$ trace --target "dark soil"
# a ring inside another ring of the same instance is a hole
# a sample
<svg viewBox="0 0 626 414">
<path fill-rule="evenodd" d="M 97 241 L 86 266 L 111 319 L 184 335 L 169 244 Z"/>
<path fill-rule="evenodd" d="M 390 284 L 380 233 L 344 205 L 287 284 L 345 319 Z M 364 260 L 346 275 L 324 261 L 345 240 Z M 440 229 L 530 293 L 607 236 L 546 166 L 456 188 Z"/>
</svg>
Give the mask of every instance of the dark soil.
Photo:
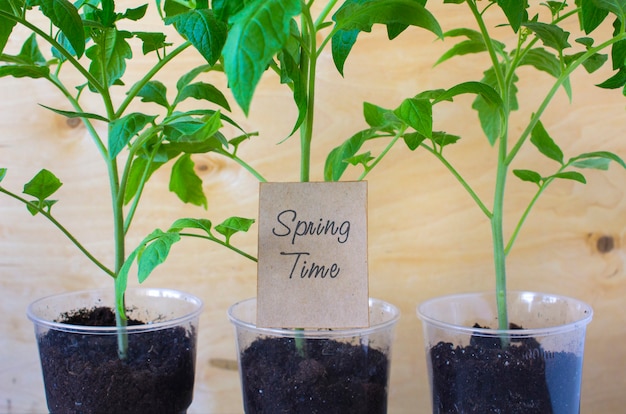
<svg viewBox="0 0 626 414">
<path fill-rule="evenodd" d="M 192 401 L 195 370 L 195 332 L 189 334 L 182 326 L 145 333 L 129 335 L 129 355 L 123 362 L 117 355 L 117 335 L 87 335 L 50 330 L 38 338 L 48 406 L 51 413 L 83 413 L 124 414 L 139 413 L 162 414 L 184 413 Z M 108 308 L 96 308 L 65 316 L 59 321 L 76 325 L 103 326 L 115 326 L 114 313 Z M 129 321 L 130 325 L 143 324 L 138 321 Z"/>
<path fill-rule="evenodd" d="M 294 338 L 263 338 L 255 341 L 241 354 L 242 383 L 245 412 L 251 414 L 279 414 L 283 413 L 296 414 L 385 414 L 387 410 L 387 390 L 389 371 L 389 359 L 385 354 L 366 345 L 353 345 L 326 339 L 312 339 L 304 340 L 304 357 L 297 352 Z"/>
<path fill-rule="evenodd" d="M 546 352 L 534 338 L 517 339 L 503 349 L 499 337 L 483 337 L 473 336 L 469 346 L 464 347 L 456 346 L 450 343 L 440 342 L 429 350 L 432 371 L 433 413 L 461 413 L 544 414 L 579 414 L 580 395 L 576 391 L 572 392 L 571 380 L 581 373 L 582 360 L 575 355 L 563 352 Z"/>
</svg>

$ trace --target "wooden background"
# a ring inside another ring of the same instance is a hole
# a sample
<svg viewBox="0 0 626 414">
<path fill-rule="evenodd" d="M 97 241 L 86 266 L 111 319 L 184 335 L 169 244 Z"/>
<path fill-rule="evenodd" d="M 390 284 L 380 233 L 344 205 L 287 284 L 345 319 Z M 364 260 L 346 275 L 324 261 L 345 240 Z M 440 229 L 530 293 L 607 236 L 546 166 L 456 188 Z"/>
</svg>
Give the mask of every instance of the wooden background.
<svg viewBox="0 0 626 414">
<path fill-rule="evenodd" d="M 493 289 L 489 228 L 485 218 L 446 170 L 426 152 L 412 153 L 399 144 L 369 177 L 369 254 L 371 295 L 394 303 L 402 309 L 392 364 L 390 413 L 428 413 L 430 405 L 420 324 L 414 313 L 416 305 L 427 298 L 448 293 Z M 582 298 L 594 307 L 595 317 L 588 330 L 582 402 L 582 413 L 619 412 L 626 405 L 625 380 L 626 348 L 621 341 L 626 340 L 626 171 L 614 166 L 607 172 L 587 172 L 588 185 L 565 181 L 554 184 L 540 200 L 509 259 L 510 288 L 553 292 Z M 43 81 L 0 79 L 0 166 L 10 169 L 2 185 L 17 190 L 42 167 L 52 170 L 65 182 L 57 197 L 56 215 L 90 248 L 108 263 L 112 261 L 109 203 L 103 166 L 83 126 L 36 106 L 65 107 L 57 91 Z M 0 413 L 40 413 L 46 411 L 36 345 L 24 310 L 30 301 L 56 292 L 113 285 L 42 217 L 31 218 L 23 206 L 5 197 L 0 202 Z M 422 90 L 449 87 L 462 80 L 479 79 L 484 66 L 480 57 L 456 59 L 430 70 L 445 46 L 424 30 L 409 30 L 390 44 L 381 28 L 362 36 L 346 66 L 344 79 L 335 72 L 330 55 L 324 55 L 319 65 L 318 101 L 312 179 L 321 180 L 324 155 L 339 142 L 365 126 L 361 113 L 363 100 L 391 108 Z M 237 371 L 227 368 L 236 355 L 233 330 L 226 317 L 227 308 L 236 301 L 256 295 L 255 264 L 205 242 L 187 240 L 173 248 L 173 257 L 145 285 L 178 288 L 196 293 L 206 302 L 201 321 L 195 399 L 189 413 L 238 413 L 242 411 Z M 258 182 L 235 163 L 210 155 L 194 158 L 209 198 L 209 211 L 182 205 L 167 190 L 167 170 L 158 173 L 149 187 L 131 235 L 131 245 L 156 227 L 166 228 L 177 217 L 206 217 L 218 222 L 231 215 L 256 217 Z M 581 72 L 574 77 L 574 102 L 570 105 L 562 91 L 544 118 L 545 126 L 561 145 L 567 157 L 591 150 L 610 150 L 626 157 L 626 102 L 619 91 L 607 91 L 592 87 L 610 73 L 590 75 Z M 288 91 L 272 75 L 263 79 L 247 120 L 236 110 L 233 116 L 260 136 L 241 147 L 241 154 L 270 181 L 298 181 L 297 139 L 278 144 L 290 130 L 296 114 Z M 464 136 L 461 142 L 446 152 L 479 193 L 490 199 L 495 153 L 482 137 L 468 99 L 458 99 L 456 104 L 438 105 L 436 128 Z M 518 133 L 552 80 L 546 75 L 524 70 L 520 86 L 522 108 L 511 126 Z M 508 232 L 535 188 L 511 178 L 506 206 Z M 554 165 L 529 147 L 521 153 L 514 167 L 553 173 Z M 190 51 L 159 80 L 173 84 L 199 57 Z M 439 4 L 433 6 L 445 30 L 464 22 L 461 13 Z M 256 253 L 255 230 L 236 240 L 248 252 Z M 129 84 L 146 71 L 145 64 L 131 67 L 125 80 Z M 9 51 L 16 52 L 21 42 L 10 42 Z"/>
</svg>

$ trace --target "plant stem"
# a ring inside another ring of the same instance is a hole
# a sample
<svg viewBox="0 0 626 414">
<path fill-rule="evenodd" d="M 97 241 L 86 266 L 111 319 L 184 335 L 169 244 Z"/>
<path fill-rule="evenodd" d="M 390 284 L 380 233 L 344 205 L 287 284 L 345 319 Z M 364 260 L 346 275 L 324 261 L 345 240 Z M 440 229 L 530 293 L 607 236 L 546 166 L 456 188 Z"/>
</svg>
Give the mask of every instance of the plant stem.
<svg viewBox="0 0 626 414">
<path fill-rule="evenodd" d="M 69 231 L 48 212 L 16 194 L 0 186 L 0 192 L 9 196 L 32 208 L 36 209 L 38 213 L 42 215 L 56 227 L 91 261 L 98 267 L 111 277 L 115 278 L 115 273 L 103 264 L 88 251 Z"/>
</svg>

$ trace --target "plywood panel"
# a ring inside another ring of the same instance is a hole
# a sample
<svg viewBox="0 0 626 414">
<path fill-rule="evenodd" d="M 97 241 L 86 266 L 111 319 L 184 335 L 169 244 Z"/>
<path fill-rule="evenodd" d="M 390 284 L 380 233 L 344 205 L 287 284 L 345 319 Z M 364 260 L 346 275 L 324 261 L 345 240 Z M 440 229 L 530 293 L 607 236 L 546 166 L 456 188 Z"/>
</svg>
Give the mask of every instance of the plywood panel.
<svg viewBox="0 0 626 414">
<path fill-rule="evenodd" d="M 369 177 L 370 263 L 370 294 L 394 303 L 402 309 L 393 359 L 390 413 L 428 413 L 429 407 L 421 329 L 414 307 L 426 298 L 447 293 L 493 289 L 488 226 L 482 214 L 443 167 L 426 153 L 412 153 L 398 146 Z M 626 339 L 626 271 L 626 172 L 613 167 L 608 173 L 589 172 L 587 186 L 569 182 L 556 183 L 539 202 L 510 257 L 510 287 L 519 289 L 540 290 L 574 296 L 592 303 L 596 316 L 589 330 L 584 376 L 583 412 L 618 412 L 625 404 L 623 364 L 626 359 L 626 347 L 615 342 Z M 0 356 L 0 413 L 38 413 L 46 410 L 32 328 L 24 316 L 27 303 L 45 294 L 112 284 L 42 218 L 32 218 L 20 204 L 0 197 Z M 0 166 L 10 168 L 3 184 L 16 190 L 42 167 L 54 171 L 64 183 L 55 211 L 93 252 L 112 262 L 109 205 L 104 168 L 83 127 L 35 105 L 39 103 L 62 108 L 60 94 L 42 81 L 18 81 L 2 78 L 0 84 Z M 365 125 L 360 112 L 363 100 L 391 108 L 423 89 L 447 87 L 483 72 L 479 58 L 451 61 L 432 72 L 431 67 L 444 46 L 422 30 L 409 30 L 391 44 L 382 30 L 361 37 L 340 78 L 326 54 L 321 60 L 313 164 L 313 179 L 321 179 L 325 153 Z M 202 241 L 187 241 L 174 247 L 172 259 L 145 284 L 178 288 L 197 293 L 207 304 L 201 321 L 196 396 L 191 413 L 241 413 L 238 377 L 230 362 L 235 359 L 234 337 L 225 313 L 229 305 L 256 294 L 255 264 Z M 195 158 L 209 196 L 209 211 L 181 205 L 167 189 L 167 171 L 159 172 L 150 186 L 130 238 L 135 243 L 156 226 L 167 227 L 177 216 L 204 217 L 219 221 L 231 215 L 256 217 L 258 182 L 235 163 L 210 155 Z M 603 148 L 626 156 L 624 98 L 617 91 L 604 91 L 593 87 L 605 74 L 576 76 L 573 102 L 560 93 L 544 124 L 561 143 L 566 156 Z M 270 76 L 262 82 L 248 119 L 234 113 L 248 129 L 261 134 L 241 148 L 241 154 L 270 181 L 291 181 L 299 179 L 296 138 L 277 144 L 288 134 L 296 117 L 289 92 Z M 464 136 L 462 142 L 449 150 L 449 156 L 481 195 L 490 198 L 495 154 L 481 135 L 473 113 L 453 104 L 441 105 L 436 127 Z M 522 109 L 512 128 L 518 131 L 537 105 L 536 96 L 550 84 L 548 76 L 532 74 L 520 82 L 521 96 L 532 103 Z M 507 212 L 516 218 L 533 193 L 532 185 L 511 181 Z M 535 168 L 548 173 L 553 165 L 539 158 L 530 147 L 520 155 L 515 168 Z M 189 52 L 161 80 L 172 82 L 199 58 Z M 255 253 L 255 231 L 238 239 L 242 249 Z M 441 13 L 444 29 L 459 21 L 459 14 Z M 146 67 L 132 68 L 130 78 L 139 76 Z M 510 232 L 513 219 L 506 222 Z"/>
</svg>

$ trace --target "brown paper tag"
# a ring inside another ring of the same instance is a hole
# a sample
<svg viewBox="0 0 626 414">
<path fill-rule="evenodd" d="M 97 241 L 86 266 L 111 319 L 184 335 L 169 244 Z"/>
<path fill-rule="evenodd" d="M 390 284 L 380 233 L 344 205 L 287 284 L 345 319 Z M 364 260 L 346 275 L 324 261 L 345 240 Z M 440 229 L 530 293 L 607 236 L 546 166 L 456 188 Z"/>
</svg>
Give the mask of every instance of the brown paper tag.
<svg viewBox="0 0 626 414">
<path fill-rule="evenodd" d="M 260 183 L 257 307 L 257 326 L 281 328 L 353 328 L 369 326 L 367 246 L 367 182 L 305 182 L 301 183 Z"/>
</svg>

